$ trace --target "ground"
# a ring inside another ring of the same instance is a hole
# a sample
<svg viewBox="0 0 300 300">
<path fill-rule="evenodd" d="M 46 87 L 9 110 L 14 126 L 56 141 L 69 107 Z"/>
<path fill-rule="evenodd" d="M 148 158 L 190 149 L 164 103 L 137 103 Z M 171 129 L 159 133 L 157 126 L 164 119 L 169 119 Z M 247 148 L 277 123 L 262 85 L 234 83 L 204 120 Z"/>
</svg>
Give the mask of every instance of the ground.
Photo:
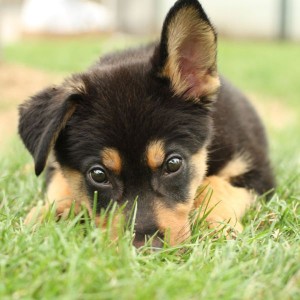
<svg viewBox="0 0 300 300">
<path fill-rule="evenodd" d="M 0 137 L 1 135 L 0 146 L 7 142 L 9 138 L 16 134 L 17 122 L 17 105 L 22 102 L 31 95 L 36 92 L 42 87 L 57 82 L 60 76 L 50 75 L 45 72 L 28 67 L 25 66 L 0 62 Z"/>
<path fill-rule="evenodd" d="M 278 184 L 274 197 L 268 203 L 263 198 L 248 212 L 243 221 L 246 230 L 235 240 L 213 239 L 204 223 L 193 225 L 193 237 L 190 243 L 174 248 L 166 248 L 158 252 L 151 253 L 147 247 L 138 252 L 129 244 L 130 232 L 124 233 L 118 242 L 112 242 L 107 233 L 95 228 L 92 222 L 78 224 L 78 217 L 56 223 L 50 214 L 44 224 L 34 230 L 23 227 L 24 217 L 29 209 L 43 198 L 43 178 L 36 178 L 33 171 L 33 163 L 16 134 L 17 118 L 17 105 L 33 93 L 50 84 L 59 82 L 66 74 L 84 69 L 101 53 L 126 46 L 124 38 L 105 38 L 101 37 L 76 40 L 31 40 L 4 48 L 5 59 L 0 64 L 0 269 L 0 299 L 227 299 L 300 299 L 300 206 L 300 167 L 299 143 L 300 121 L 300 86 L 298 82 L 300 77 L 299 58 L 299 45 L 291 43 L 221 41 L 219 58 L 221 71 L 246 92 L 255 104 L 267 127 L 270 143 L 271 156 Z"/>
</svg>

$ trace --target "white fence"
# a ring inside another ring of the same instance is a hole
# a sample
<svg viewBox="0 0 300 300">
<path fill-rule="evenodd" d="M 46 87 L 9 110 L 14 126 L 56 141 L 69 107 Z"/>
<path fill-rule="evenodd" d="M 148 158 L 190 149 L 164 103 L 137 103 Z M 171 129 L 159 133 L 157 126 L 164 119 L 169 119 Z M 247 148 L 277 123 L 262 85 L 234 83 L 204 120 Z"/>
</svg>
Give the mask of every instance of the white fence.
<svg viewBox="0 0 300 300">
<path fill-rule="evenodd" d="M 212 22 L 217 28 L 219 33 L 226 35 L 245 38 L 249 37 L 254 38 L 276 38 L 280 36 L 282 29 L 282 0 L 199 0 L 207 12 Z M 159 29 L 167 11 L 174 4 L 175 0 L 102 0 L 112 7 L 115 13 L 115 22 L 122 28 L 130 32 L 143 33 L 153 31 L 153 28 Z M 300 40 L 300 0 L 285 0 L 287 10 L 285 14 L 285 23 L 284 25 L 286 37 L 295 40 Z"/>
<path fill-rule="evenodd" d="M 200 1 L 207 12 L 211 20 L 215 25 L 220 33 L 231 36 L 242 37 L 267 38 L 275 38 L 280 36 L 282 12 L 282 0 L 200 0 Z M 285 25 L 286 31 L 286 37 L 295 40 L 300 40 L 300 0 L 286 0 L 286 21 Z M 165 11 L 175 2 L 171 0 L 166 0 L 164 7 Z"/>
<path fill-rule="evenodd" d="M 199 0 L 202 4 L 219 33 L 224 35 L 245 38 L 278 38 L 282 32 L 282 27 L 287 38 L 300 41 L 300 0 L 203 0 Z M 108 13 L 112 16 L 109 27 L 112 30 L 116 29 L 134 33 L 138 33 L 145 34 L 160 30 L 164 18 L 168 10 L 174 4 L 175 0 L 102 0 L 101 3 L 105 5 Z M 0 0 L 0 41 L 8 41 L 17 39 L 23 29 L 20 24 L 20 3 L 24 3 L 24 0 Z M 87 1 L 85 0 L 35 0 L 38 2 L 52 4 L 55 2 L 68 2 L 73 4 Z M 282 6 L 283 1 L 285 1 L 287 6 L 285 14 L 283 14 Z M 282 21 L 282 15 L 286 15 L 284 24 Z M 56 17 L 55 23 L 59 23 Z M 32 21 L 37 19 L 33 16 Z M 59 27 L 63 30 L 62 26 Z"/>
</svg>

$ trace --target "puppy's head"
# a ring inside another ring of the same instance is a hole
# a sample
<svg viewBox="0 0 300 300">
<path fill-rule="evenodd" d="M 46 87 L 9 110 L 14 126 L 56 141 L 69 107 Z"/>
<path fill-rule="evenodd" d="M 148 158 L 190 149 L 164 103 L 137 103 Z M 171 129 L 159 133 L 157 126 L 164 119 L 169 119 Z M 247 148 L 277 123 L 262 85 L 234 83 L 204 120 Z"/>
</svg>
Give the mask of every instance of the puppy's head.
<svg viewBox="0 0 300 300">
<path fill-rule="evenodd" d="M 206 147 L 211 135 L 210 107 L 219 87 L 219 81 L 216 68 L 216 34 L 198 1 L 187 0 L 177 2 L 167 15 L 163 28 L 160 43 L 156 46 L 126 52 L 106 57 L 86 73 L 75 75 L 60 86 L 49 88 L 34 96 L 20 108 L 19 132 L 26 146 L 34 157 L 36 174 L 39 175 L 44 169 L 49 152 L 53 150 L 60 165 L 76 196 L 85 199 L 93 206 L 94 191 L 98 191 L 97 212 L 107 207 L 111 201 L 126 205 L 125 215 L 129 215 L 135 199 L 137 199 L 137 212 L 135 222 L 135 245 L 142 245 L 146 237 L 155 233 L 161 238 L 165 236 L 173 246 L 189 236 L 190 232 L 188 218 L 196 191 L 206 172 Z"/>
</svg>

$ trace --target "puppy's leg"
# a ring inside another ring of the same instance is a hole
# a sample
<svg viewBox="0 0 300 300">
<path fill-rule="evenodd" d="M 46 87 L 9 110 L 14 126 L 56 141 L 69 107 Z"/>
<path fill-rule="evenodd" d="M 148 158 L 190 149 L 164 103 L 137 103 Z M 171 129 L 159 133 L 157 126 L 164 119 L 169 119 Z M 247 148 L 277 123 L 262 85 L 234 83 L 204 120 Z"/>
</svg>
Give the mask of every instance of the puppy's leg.
<svg viewBox="0 0 300 300">
<path fill-rule="evenodd" d="M 220 229 L 223 228 L 227 237 L 229 232 L 242 232 L 243 228 L 242 224 L 240 223 L 241 219 L 246 211 L 254 201 L 255 195 L 247 189 L 233 186 L 226 180 L 218 176 L 210 176 L 205 179 L 200 189 L 199 195 L 195 198 L 195 208 L 200 208 L 200 217 L 205 216 L 210 228 Z"/>
<path fill-rule="evenodd" d="M 40 223 L 45 217 L 51 208 L 54 207 L 56 218 L 62 218 L 67 217 L 73 205 L 75 214 L 79 212 L 80 206 L 74 199 L 71 189 L 66 179 L 62 173 L 59 167 L 55 167 L 52 172 L 51 176 L 47 190 L 46 201 L 43 206 L 37 206 L 31 209 L 31 210 L 25 219 L 25 224 Z"/>
</svg>

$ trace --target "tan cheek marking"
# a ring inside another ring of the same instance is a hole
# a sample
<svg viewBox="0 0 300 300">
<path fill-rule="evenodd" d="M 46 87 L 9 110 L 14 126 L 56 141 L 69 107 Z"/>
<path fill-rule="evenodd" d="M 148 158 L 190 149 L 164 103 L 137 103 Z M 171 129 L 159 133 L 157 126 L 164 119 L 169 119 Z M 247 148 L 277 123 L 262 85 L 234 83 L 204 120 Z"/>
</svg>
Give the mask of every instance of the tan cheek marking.
<svg viewBox="0 0 300 300">
<path fill-rule="evenodd" d="M 55 209 L 55 213 L 57 217 L 67 217 L 72 207 L 74 207 L 74 213 L 77 214 L 80 212 L 82 205 L 86 207 L 90 215 L 92 211 L 86 193 L 80 188 L 81 186 L 82 176 L 78 173 L 74 171 L 66 169 L 62 170 L 59 165 L 55 163 L 56 168 L 49 184 L 47 191 L 45 203 L 41 206 L 37 206 L 32 209 L 27 216 L 24 222 L 25 224 L 29 224 L 33 222 L 38 223 L 42 221 L 54 204 Z"/>
<path fill-rule="evenodd" d="M 210 176 L 205 179 L 202 185 L 205 190 L 195 199 L 194 208 L 201 208 L 200 217 L 211 211 L 206 218 L 212 227 L 220 226 L 220 223 L 228 223 L 238 231 L 242 231 L 243 228 L 240 221 L 246 211 L 255 200 L 255 195 L 251 192 L 243 188 L 234 187 L 228 182 L 222 178 L 217 176 Z M 209 193 L 211 189 L 212 193 Z"/>
<path fill-rule="evenodd" d="M 112 148 L 105 148 L 102 152 L 101 150 L 101 155 L 104 166 L 111 170 L 117 174 L 121 174 L 122 162 L 119 152 L 116 149 Z"/>
<path fill-rule="evenodd" d="M 80 172 L 72 171 L 68 170 L 67 172 L 69 181 L 75 192 L 75 195 L 77 195 L 76 200 L 80 205 L 85 207 L 88 211 L 90 216 L 92 216 L 92 208 L 87 194 L 85 190 L 82 185 L 83 178 Z M 116 241 L 124 227 L 124 215 L 118 211 L 118 208 L 114 213 L 111 225 L 110 226 L 109 236 L 112 241 Z M 95 223 L 97 227 L 101 227 L 104 231 L 108 229 L 107 218 L 102 219 L 102 216 L 97 215 L 95 218 Z"/>
<path fill-rule="evenodd" d="M 68 168 L 64 168 L 63 167 L 62 172 L 70 188 L 72 196 L 72 200 L 74 200 L 76 204 L 79 208 L 83 206 L 87 209 L 91 217 L 92 213 L 92 208 L 90 204 L 89 197 L 85 188 L 83 175 L 79 172 Z"/>
<path fill-rule="evenodd" d="M 73 199 L 73 195 L 70 186 L 62 173 L 60 169 L 57 169 L 54 174 L 47 189 L 47 199 L 48 205 L 51 204 L 55 203 L 56 210 L 56 214 L 59 215 L 63 214 L 65 215 L 68 213 L 72 206 L 73 201 L 77 202 Z M 75 211 L 79 210 L 75 202 Z"/>
<path fill-rule="evenodd" d="M 79 172 L 72 170 L 64 170 L 64 173 L 67 175 L 69 184 L 75 192 L 74 195 L 77 195 L 75 199 L 80 205 L 85 207 L 88 211 L 90 216 L 92 216 L 92 208 L 90 204 L 89 198 L 82 184 L 83 180 L 83 176 Z M 118 238 L 120 232 L 122 231 L 124 223 L 124 216 L 117 209 L 113 216 L 113 218 L 109 233 L 111 240 L 116 241 Z M 107 229 L 107 218 L 102 219 L 99 215 L 95 217 L 95 222 L 96 226 L 100 227 L 103 229 Z"/>
<path fill-rule="evenodd" d="M 226 164 L 224 168 L 218 172 L 217 176 L 221 177 L 228 181 L 232 178 L 245 174 L 246 172 L 250 170 L 251 160 L 246 154 L 242 154 L 236 156 L 230 161 Z"/>
<path fill-rule="evenodd" d="M 164 205 L 162 200 L 157 199 L 155 203 L 155 213 L 158 225 L 161 232 L 165 232 L 169 241 L 170 245 L 175 245 L 180 243 L 187 239 L 190 235 L 189 214 L 193 207 L 194 199 L 196 192 L 204 177 L 207 169 L 207 151 L 205 147 L 204 147 L 191 157 L 190 162 L 194 172 L 194 176 L 190 184 L 189 191 L 189 198 L 186 203 L 177 204 L 175 207 L 169 208 Z"/>
<path fill-rule="evenodd" d="M 177 205 L 173 208 L 169 208 L 165 206 L 161 201 L 157 201 L 155 205 L 155 212 L 156 218 L 159 228 L 159 230 L 165 234 L 168 242 L 173 246 L 178 244 L 189 238 L 190 234 L 189 213 L 192 207 L 192 203 L 182 204 Z"/>
<path fill-rule="evenodd" d="M 162 141 L 152 141 L 147 148 L 146 152 L 147 162 L 148 166 L 153 170 L 157 169 L 159 167 L 163 164 L 164 158 L 165 158 L 164 145 Z"/>
<path fill-rule="evenodd" d="M 60 170 L 56 170 L 53 176 L 47 189 L 47 196 L 49 201 L 52 202 L 59 200 L 61 200 L 72 197 L 72 193 L 71 192 L 70 187 L 65 178 Z"/>
</svg>

